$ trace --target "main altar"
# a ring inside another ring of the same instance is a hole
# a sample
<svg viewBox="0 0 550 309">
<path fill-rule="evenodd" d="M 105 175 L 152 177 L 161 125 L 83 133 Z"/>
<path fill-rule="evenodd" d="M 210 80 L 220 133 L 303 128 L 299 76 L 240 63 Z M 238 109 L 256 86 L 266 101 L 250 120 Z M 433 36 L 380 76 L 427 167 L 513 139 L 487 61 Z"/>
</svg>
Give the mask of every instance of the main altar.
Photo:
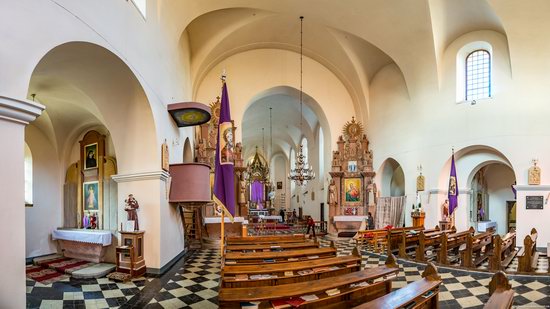
<svg viewBox="0 0 550 309">
<path fill-rule="evenodd" d="M 372 152 L 369 148 L 369 142 L 365 134 L 361 123 L 356 121 L 352 116 L 352 120 L 346 123 L 343 129 L 343 134 L 339 136 L 337 143 L 337 150 L 333 151 L 331 171 L 329 173 L 331 178 L 328 190 L 329 218 L 330 218 L 329 229 L 330 234 L 342 236 L 352 236 L 359 228 L 369 212 L 374 216 L 375 208 L 376 186 L 373 181 L 375 174 L 373 170 L 373 157 Z"/>
</svg>

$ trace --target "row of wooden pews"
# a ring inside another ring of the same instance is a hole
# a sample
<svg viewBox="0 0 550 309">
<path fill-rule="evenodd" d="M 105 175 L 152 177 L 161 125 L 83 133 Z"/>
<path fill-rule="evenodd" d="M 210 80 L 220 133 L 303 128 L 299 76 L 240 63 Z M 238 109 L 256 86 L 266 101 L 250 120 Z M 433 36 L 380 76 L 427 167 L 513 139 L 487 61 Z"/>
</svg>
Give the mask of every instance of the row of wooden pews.
<svg viewBox="0 0 550 309">
<path fill-rule="evenodd" d="M 282 251 L 271 251 L 272 247 L 276 248 L 291 243 L 290 238 L 301 240 L 293 243 L 308 242 L 298 236 L 269 236 L 270 238 L 247 237 L 239 239 L 227 238 L 227 247 L 238 245 L 237 250 L 229 250 L 223 259 L 220 283 L 219 304 L 221 308 L 288 308 L 300 306 L 300 308 L 351 308 L 355 306 L 362 308 L 378 308 L 381 300 L 385 308 L 397 308 L 404 304 L 411 307 L 436 308 L 441 281 L 433 265 L 429 265 L 424 272 L 422 280 L 410 284 L 392 293 L 392 279 L 397 276 L 399 269 L 394 256 L 390 254 L 386 260 L 385 265 L 361 270 L 361 257 L 356 247 L 351 256 L 319 255 L 311 260 L 307 258 L 313 250 L 335 249 L 333 245 L 329 248 L 299 248 L 288 246 Z M 227 263 L 227 261 L 235 261 L 237 256 L 251 263 Z M 305 257 L 305 259 L 295 261 L 288 258 Z M 250 246 L 251 249 L 243 249 L 242 246 Z M 243 258 L 247 255 L 253 256 L 253 258 Z"/>
<path fill-rule="evenodd" d="M 502 238 L 498 235 L 493 236 L 493 249 L 489 256 L 489 269 L 492 271 L 496 271 L 505 270 L 506 268 L 511 262 L 516 255 L 518 251 L 516 249 L 516 232 L 512 232 L 507 234 Z"/>
<path fill-rule="evenodd" d="M 494 229 L 473 235 L 471 234 L 467 234 L 465 243 L 459 248 L 460 254 L 460 265 L 463 267 L 475 268 L 484 262 L 489 256 L 489 252 L 493 252 L 493 239 Z"/>
</svg>

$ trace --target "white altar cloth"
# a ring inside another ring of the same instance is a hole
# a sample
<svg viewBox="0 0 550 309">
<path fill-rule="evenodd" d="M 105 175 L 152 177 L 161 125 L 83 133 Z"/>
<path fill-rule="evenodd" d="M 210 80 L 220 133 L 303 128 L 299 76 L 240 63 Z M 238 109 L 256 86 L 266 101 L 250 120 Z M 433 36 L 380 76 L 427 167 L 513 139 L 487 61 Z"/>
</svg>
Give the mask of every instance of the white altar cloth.
<svg viewBox="0 0 550 309">
<path fill-rule="evenodd" d="M 204 224 L 210 224 L 221 223 L 221 217 L 205 217 L 204 220 Z M 245 225 L 248 224 L 248 220 L 245 220 L 244 217 L 234 217 L 234 222 L 240 222 Z M 224 217 L 224 222 L 227 223 L 231 223 L 231 221 L 228 217 Z"/>
<path fill-rule="evenodd" d="M 478 230 L 478 232 L 486 232 L 488 229 L 493 228 L 496 230 L 497 228 L 497 223 L 493 221 L 479 221 L 477 226 Z"/>
<path fill-rule="evenodd" d="M 334 216 L 333 219 L 336 222 L 360 222 L 364 220 L 368 216 Z"/>
<path fill-rule="evenodd" d="M 111 231 L 105 230 L 74 229 L 65 229 L 61 230 L 54 230 L 52 233 L 52 240 L 64 240 L 80 242 L 89 243 L 100 244 L 103 246 L 107 246 L 111 245 L 112 239 L 112 235 Z"/>
<path fill-rule="evenodd" d="M 273 220 L 282 221 L 282 217 L 278 215 L 271 215 L 267 216 L 262 215 L 258 216 L 263 220 Z"/>
</svg>

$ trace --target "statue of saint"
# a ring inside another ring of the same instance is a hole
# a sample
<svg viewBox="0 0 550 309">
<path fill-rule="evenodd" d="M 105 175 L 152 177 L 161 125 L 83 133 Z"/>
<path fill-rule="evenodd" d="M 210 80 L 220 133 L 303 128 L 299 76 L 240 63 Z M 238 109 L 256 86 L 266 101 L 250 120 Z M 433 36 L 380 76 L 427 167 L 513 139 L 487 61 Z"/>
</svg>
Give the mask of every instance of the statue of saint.
<svg viewBox="0 0 550 309">
<path fill-rule="evenodd" d="M 207 163 L 206 148 L 206 146 L 203 138 L 199 141 L 198 148 L 198 156 L 197 161 L 201 163 Z"/>
<path fill-rule="evenodd" d="M 338 204 L 337 199 L 338 201 L 337 196 L 336 187 L 335 183 L 333 179 L 331 179 L 330 184 L 328 188 L 328 201 L 329 205 L 334 205 Z"/>
<path fill-rule="evenodd" d="M 442 221 L 448 221 L 449 217 L 449 201 L 446 199 L 444 203 L 442 205 Z"/>
<path fill-rule="evenodd" d="M 241 204 L 245 204 L 246 202 L 246 183 L 243 176 L 241 175 L 239 182 L 239 194 L 238 203 Z"/>
<path fill-rule="evenodd" d="M 137 209 L 139 209 L 139 205 L 137 201 L 133 196 L 133 194 L 129 194 L 128 198 L 125 201 L 126 205 L 125 210 L 128 214 L 128 218 L 129 222 L 131 220 L 135 221 L 134 230 L 139 230 L 138 220 Z"/>
</svg>

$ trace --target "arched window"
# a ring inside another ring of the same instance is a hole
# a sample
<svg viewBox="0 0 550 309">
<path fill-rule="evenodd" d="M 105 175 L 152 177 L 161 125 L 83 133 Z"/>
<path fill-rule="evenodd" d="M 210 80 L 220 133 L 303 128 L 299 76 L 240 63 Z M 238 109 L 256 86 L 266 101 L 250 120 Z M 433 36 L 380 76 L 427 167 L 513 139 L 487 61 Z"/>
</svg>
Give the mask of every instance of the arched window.
<svg viewBox="0 0 550 309">
<path fill-rule="evenodd" d="M 29 147 L 25 142 L 24 157 L 24 167 L 25 195 L 25 206 L 32 206 L 33 202 L 33 171 L 32 154 Z"/>
<path fill-rule="evenodd" d="M 465 91 L 466 89 L 465 97 L 466 101 L 487 98 L 491 97 L 491 55 L 487 50 L 479 49 L 472 52 L 466 57 L 465 76 Z"/>
<path fill-rule="evenodd" d="M 304 137 L 303 137 L 301 142 L 304 158 L 306 164 L 309 164 L 308 151 L 308 142 L 306 138 Z"/>
</svg>

